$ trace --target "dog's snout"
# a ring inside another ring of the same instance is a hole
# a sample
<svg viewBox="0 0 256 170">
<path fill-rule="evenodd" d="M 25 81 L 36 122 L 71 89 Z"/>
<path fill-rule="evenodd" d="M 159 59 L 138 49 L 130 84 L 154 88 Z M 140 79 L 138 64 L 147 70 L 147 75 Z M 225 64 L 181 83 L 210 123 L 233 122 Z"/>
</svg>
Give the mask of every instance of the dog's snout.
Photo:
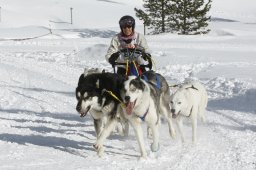
<svg viewBox="0 0 256 170">
<path fill-rule="evenodd" d="M 130 96 L 125 96 L 125 101 L 128 102 L 130 101 Z"/>
<path fill-rule="evenodd" d="M 171 109 L 171 113 L 175 114 L 173 113 L 175 113 L 175 109 Z"/>
</svg>

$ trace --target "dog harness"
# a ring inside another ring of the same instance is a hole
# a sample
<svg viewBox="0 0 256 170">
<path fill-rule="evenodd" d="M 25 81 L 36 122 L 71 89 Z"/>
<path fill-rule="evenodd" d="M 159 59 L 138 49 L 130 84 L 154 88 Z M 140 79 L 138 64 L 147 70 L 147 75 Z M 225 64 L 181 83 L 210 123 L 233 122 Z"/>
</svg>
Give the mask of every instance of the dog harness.
<svg viewBox="0 0 256 170">
<path fill-rule="evenodd" d="M 185 88 L 187 89 L 191 88 L 195 90 L 199 90 L 197 88 L 196 89 L 193 85 L 190 87 Z"/>
<path fill-rule="evenodd" d="M 145 119 L 148 113 L 149 109 L 149 106 L 148 108 L 144 114 L 144 115 L 140 117 L 141 116 L 137 116 L 143 121 L 145 121 Z"/>
<path fill-rule="evenodd" d="M 154 84 L 148 80 L 147 76 L 143 74 L 141 76 L 143 80 L 147 81 L 146 82 L 151 84 L 157 87 L 157 89 L 161 89 L 161 83 L 158 75 L 156 75 L 156 84 Z"/>
<path fill-rule="evenodd" d="M 185 117 L 190 117 L 192 113 L 193 107 L 192 105 L 190 112 L 191 113 L 187 116 Z"/>
<path fill-rule="evenodd" d="M 115 94 L 111 91 L 109 91 L 105 89 L 103 89 L 102 93 L 106 92 L 119 102 L 120 102 L 121 106 L 124 107 L 125 107 L 125 105 Z"/>
<path fill-rule="evenodd" d="M 126 60 L 126 77 L 133 75 L 137 77 L 141 75 L 142 73 L 142 71 L 138 64 L 134 61 L 133 60 L 130 64 L 128 60 Z"/>
</svg>

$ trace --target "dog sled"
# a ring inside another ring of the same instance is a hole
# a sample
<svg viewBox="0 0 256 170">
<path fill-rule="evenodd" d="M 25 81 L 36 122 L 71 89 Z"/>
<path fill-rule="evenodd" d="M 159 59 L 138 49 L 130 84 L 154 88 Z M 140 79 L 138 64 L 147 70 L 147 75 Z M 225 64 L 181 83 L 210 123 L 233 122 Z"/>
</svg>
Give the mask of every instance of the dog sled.
<svg viewBox="0 0 256 170">
<path fill-rule="evenodd" d="M 123 67 L 125 70 L 125 77 L 132 76 L 142 76 L 144 72 L 153 70 L 152 69 L 153 63 L 153 61 L 151 57 L 144 57 L 146 54 L 143 48 L 137 47 L 132 49 L 130 48 L 125 48 L 119 51 L 121 53 L 119 54 L 123 56 L 122 62 L 118 61 L 113 65 L 112 66 L 114 73 L 116 73 L 116 68 L 119 67 Z M 144 63 L 143 62 L 144 59 Z M 143 64 L 141 64 L 142 62 Z"/>
<path fill-rule="evenodd" d="M 166 119 L 168 123 L 170 136 L 174 138 L 175 134 L 171 119 L 168 113 L 170 113 L 169 102 L 170 96 L 168 82 L 159 74 L 154 72 L 152 69 L 153 62 L 151 58 L 147 57 L 145 62 L 140 62 L 139 58 L 142 58 L 145 53 L 143 49 L 136 48 L 134 49 L 124 49 L 119 51 L 124 57 L 124 62 L 116 61 L 113 66 L 114 73 L 104 72 L 100 72 L 96 69 L 91 72 L 85 72 L 80 76 L 76 90 L 77 105 L 76 110 L 83 118 L 89 111 L 93 119 L 96 136 L 96 140 L 93 146 L 100 157 L 104 152 L 104 143 L 106 139 L 111 133 L 113 131 L 117 124 L 121 124 L 120 132 L 127 136 L 129 130 L 128 121 L 133 125 L 138 140 L 140 144 L 139 146 L 141 151 L 141 157 L 146 157 L 146 152 L 144 142 L 142 141 L 143 135 L 139 130 L 142 122 L 145 122 L 152 131 L 152 135 L 154 136 L 153 142 L 151 146 L 151 151 L 154 152 L 158 151 L 159 147 L 158 130 L 158 125 L 160 118 L 157 111 L 160 111 Z M 128 92 L 128 89 L 133 89 L 125 85 L 125 81 L 128 85 L 130 81 L 135 83 L 133 88 L 136 88 L 135 84 L 142 86 L 139 88 L 141 96 L 132 101 L 134 97 L 122 92 Z M 124 67 L 125 73 L 124 75 L 116 74 L 116 67 L 120 67 Z M 138 108 L 145 110 L 141 112 L 135 110 L 136 103 L 140 103 Z M 138 120 L 142 120 L 137 124 L 132 120 Z M 104 123 L 105 117 L 107 121 Z"/>
</svg>

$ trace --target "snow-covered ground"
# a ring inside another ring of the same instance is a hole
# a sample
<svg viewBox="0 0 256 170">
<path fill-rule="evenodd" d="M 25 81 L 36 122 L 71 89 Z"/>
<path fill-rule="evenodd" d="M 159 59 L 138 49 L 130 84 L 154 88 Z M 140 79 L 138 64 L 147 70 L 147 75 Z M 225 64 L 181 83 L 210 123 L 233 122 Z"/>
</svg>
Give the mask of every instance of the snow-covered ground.
<svg viewBox="0 0 256 170">
<path fill-rule="evenodd" d="M 104 1 L 68 0 L 64 3 L 60 0 L 46 0 L 36 3 L 32 0 L 24 0 L 22 6 L 18 0 L 0 0 L 1 11 L 0 36 L 0 169 L 6 170 L 27 169 L 59 169 L 63 170 L 76 169 L 163 169 L 196 169 L 231 170 L 235 169 L 252 170 L 256 169 L 256 33 L 256 3 L 251 0 L 214 0 L 212 13 L 216 20 L 210 24 L 212 31 L 209 35 L 185 36 L 169 34 L 146 36 L 156 63 L 156 71 L 165 76 L 170 85 L 182 83 L 186 79 L 197 79 L 205 84 L 210 98 L 206 112 L 207 123 L 199 122 L 198 133 L 198 143 L 194 146 L 191 141 L 191 125 L 190 121 L 185 121 L 185 129 L 186 143 L 182 145 L 178 134 L 177 139 L 173 140 L 169 136 L 166 122 L 160 127 L 160 150 L 156 155 L 150 152 L 150 139 L 145 140 L 149 156 L 147 160 L 139 160 L 139 148 L 132 128 L 129 137 L 123 137 L 114 132 L 105 143 L 106 148 L 104 158 L 99 158 L 92 146 L 96 139 L 92 120 L 90 116 L 81 119 L 75 109 L 76 101 L 74 92 L 80 75 L 85 68 L 96 67 L 112 71 L 111 66 L 106 62 L 104 57 L 112 35 L 118 30 L 117 21 L 125 13 L 133 13 L 133 7 L 142 5 L 142 1 L 131 1 L 127 7 L 127 1 Z M 90 15 L 84 22 L 96 28 L 86 27 L 79 18 L 86 15 L 77 15 L 77 26 L 57 24 L 49 26 L 49 20 L 55 20 L 61 7 L 69 7 L 74 4 L 78 8 L 81 2 L 88 11 L 91 5 L 106 11 L 105 15 L 108 25 L 99 24 L 99 14 Z M 25 5 L 31 5 L 34 12 L 38 12 L 32 17 L 26 9 Z M 45 11 L 43 7 L 52 7 L 48 14 L 38 11 Z M 33 38 L 25 41 L 14 41 L 25 38 Z M 51 35 L 48 28 L 60 28 L 64 29 L 53 29 Z M 231 7 L 226 6 L 233 1 L 233 12 Z M 15 18 L 18 24 L 17 28 L 13 25 Z M 138 31 L 142 28 L 138 23 Z M 121 10 L 128 7 L 127 11 Z M 113 13 L 108 12 L 111 8 Z"/>
</svg>

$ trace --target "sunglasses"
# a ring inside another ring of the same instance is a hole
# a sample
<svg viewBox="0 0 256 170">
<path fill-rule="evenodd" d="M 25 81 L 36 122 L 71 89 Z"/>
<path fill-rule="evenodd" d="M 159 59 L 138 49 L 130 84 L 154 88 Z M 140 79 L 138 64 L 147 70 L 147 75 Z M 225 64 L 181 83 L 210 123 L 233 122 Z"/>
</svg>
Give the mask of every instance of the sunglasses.
<svg viewBox="0 0 256 170">
<path fill-rule="evenodd" d="M 119 23 L 122 29 L 123 28 L 128 28 L 126 27 L 130 28 L 134 25 L 134 21 L 130 19 L 125 19 L 119 22 Z"/>
<path fill-rule="evenodd" d="M 129 28 L 129 29 L 133 26 L 127 25 L 121 27 L 122 29 Z"/>
</svg>

